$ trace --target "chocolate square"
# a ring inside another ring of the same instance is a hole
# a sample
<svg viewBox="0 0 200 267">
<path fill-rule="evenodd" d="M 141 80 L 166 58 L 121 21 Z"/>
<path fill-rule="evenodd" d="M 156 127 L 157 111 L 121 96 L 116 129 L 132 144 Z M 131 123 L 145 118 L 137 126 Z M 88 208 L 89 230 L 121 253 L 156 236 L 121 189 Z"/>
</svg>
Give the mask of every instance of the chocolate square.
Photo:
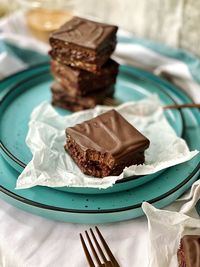
<svg viewBox="0 0 200 267">
<path fill-rule="evenodd" d="M 67 91 L 63 87 L 62 85 L 56 82 L 52 85 L 51 90 L 53 95 L 52 96 L 52 104 L 59 107 L 72 111 L 78 111 L 93 108 L 97 105 L 99 104 L 103 104 L 104 99 L 107 97 L 111 97 L 114 93 L 114 88 L 113 86 L 104 88 L 100 88 L 100 90 L 85 96 L 72 96 L 68 95 Z"/>
<path fill-rule="evenodd" d="M 116 45 L 116 34 L 118 27 L 116 26 L 100 23 L 78 17 L 73 17 L 71 20 L 64 24 L 61 28 L 56 31 L 51 35 L 49 41 L 53 49 L 49 52 L 52 57 L 58 61 L 64 64 L 79 68 L 93 72 L 98 71 L 101 67 L 109 58 L 111 54 L 114 50 Z"/>
<path fill-rule="evenodd" d="M 99 72 L 95 73 L 90 72 L 75 68 L 64 65 L 56 61 L 55 60 L 51 61 L 51 69 L 52 73 L 57 81 L 61 84 L 66 91 L 68 95 L 73 96 L 84 96 L 97 90 L 98 89 L 104 88 L 112 86 L 115 82 L 118 71 L 118 65 L 115 61 L 110 59 L 101 69 Z"/>
<path fill-rule="evenodd" d="M 122 172 L 124 168 L 134 164 L 144 164 L 144 152 L 149 146 L 149 140 L 144 136 L 126 120 L 115 110 L 111 110 L 92 119 L 68 128 L 66 130 L 67 144 L 66 142 L 65 148 L 77 164 L 83 173 L 96 177 L 103 177 L 113 175 L 118 175 Z"/>
</svg>

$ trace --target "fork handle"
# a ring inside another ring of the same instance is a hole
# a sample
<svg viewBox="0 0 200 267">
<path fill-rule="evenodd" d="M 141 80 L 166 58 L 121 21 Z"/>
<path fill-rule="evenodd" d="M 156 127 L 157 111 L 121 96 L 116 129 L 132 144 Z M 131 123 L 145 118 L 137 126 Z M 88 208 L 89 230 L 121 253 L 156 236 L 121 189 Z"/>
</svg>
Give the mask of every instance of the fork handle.
<svg viewBox="0 0 200 267">
<path fill-rule="evenodd" d="M 110 261 L 107 261 L 105 262 L 98 267 L 115 267 L 115 264 Z"/>
<path fill-rule="evenodd" d="M 111 261 L 107 261 L 103 264 L 105 264 L 105 267 L 115 267 L 114 264 L 113 265 Z"/>
<path fill-rule="evenodd" d="M 194 103 L 189 103 L 187 104 L 181 104 L 171 105 L 167 105 L 162 108 L 166 109 L 173 109 L 188 108 L 200 108 L 200 104 Z"/>
</svg>

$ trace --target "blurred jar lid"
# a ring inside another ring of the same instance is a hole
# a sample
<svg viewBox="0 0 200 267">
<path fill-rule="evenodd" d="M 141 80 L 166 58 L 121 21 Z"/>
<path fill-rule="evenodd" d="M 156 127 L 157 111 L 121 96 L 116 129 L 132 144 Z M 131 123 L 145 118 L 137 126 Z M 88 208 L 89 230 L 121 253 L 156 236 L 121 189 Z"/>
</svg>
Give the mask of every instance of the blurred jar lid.
<svg viewBox="0 0 200 267">
<path fill-rule="evenodd" d="M 0 0 L 0 17 L 2 17 L 9 14 L 15 10 L 16 10 L 16 9 L 18 6 L 17 0 L 9 0 L 11 1 L 5 0 Z"/>
<path fill-rule="evenodd" d="M 68 8 L 72 9 L 73 8 L 76 1 L 77 0 L 17 0 L 17 1 L 19 5 L 22 9 L 29 9 L 38 8 L 43 7 L 41 8 L 58 9 L 63 9 Z"/>
<path fill-rule="evenodd" d="M 22 10 L 24 10 L 25 14 L 26 23 L 29 29 L 34 36 L 43 41 L 47 42 L 51 33 L 56 30 L 67 21 L 72 18 L 75 1 L 69 0 L 17 0 Z"/>
</svg>

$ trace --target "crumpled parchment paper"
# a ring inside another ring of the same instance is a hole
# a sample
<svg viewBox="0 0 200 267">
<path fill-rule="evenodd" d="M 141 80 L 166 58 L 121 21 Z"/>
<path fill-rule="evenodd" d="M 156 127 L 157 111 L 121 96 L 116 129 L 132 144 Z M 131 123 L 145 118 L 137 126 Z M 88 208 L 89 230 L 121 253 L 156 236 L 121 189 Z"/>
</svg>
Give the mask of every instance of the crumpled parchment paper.
<svg viewBox="0 0 200 267">
<path fill-rule="evenodd" d="M 113 107 L 99 106 L 93 109 L 77 112 L 71 115 L 63 116 L 59 115 L 53 107 L 48 103 L 44 102 L 34 109 L 31 115 L 28 134 L 25 140 L 33 155 L 32 159 L 18 178 L 16 188 L 27 188 L 38 185 L 54 187 L 60 187 L 64 186 L 77 187 L 107 188 L 113 185 L 119 179 L 133 175 L 144 175 L 151 174 L 166 168 L 189 160 L 196 155 L 199 151 L 190 151 L 185 141 L 177 136 L 175 132 L 168 122 L 164 115 L 160 102 L 157 96 L 154 95 L 137 102 L 127 102 L 115 108 L 119 113 L 147 137 L 150 141 L 150 146 L 145 152 L 145 163 L 142 165 L 133 165 L 124 169 L 123 173 L 119 176 L 109 176 L 102 179 L 91 177 L 84 175 L 72 159 L 69 154 L 64 151 L 64 145 L 66 140 L 65 133 L 65 128 L 72 126 L 76 124 L 92 118 L 112 108 Z"/>
</svg>

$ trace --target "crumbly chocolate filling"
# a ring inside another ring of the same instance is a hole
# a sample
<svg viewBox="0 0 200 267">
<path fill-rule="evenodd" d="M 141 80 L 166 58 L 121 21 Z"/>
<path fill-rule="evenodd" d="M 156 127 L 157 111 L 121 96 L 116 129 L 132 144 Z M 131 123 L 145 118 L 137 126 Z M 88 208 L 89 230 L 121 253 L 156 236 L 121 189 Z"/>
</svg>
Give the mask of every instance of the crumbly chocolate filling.
<svg viewBox="0 0 200 267">
<path fill-rule="evenodd" d="M 121 164 L 117 165 L 111 155 L 105 154 L 100 153 L 100 152 L 88 150 L 89 151 L 82 151 L 80 147 L 76 144 L 74 140 L 68 135 L 67 138 L 67 142 L 65 146 L 64 146 L 66 151 L 70 154 L 73 159 L 82 171 L 85 174 L 96 177 L 101 178 L 108 176 L 113 175 L 113 176 L 121 174 L 124 168 L 134 164 L 140 164 L 145 161 L 144 160 L 144 154 L 145 153 L 141 152 L 136 153 L 136 155 L 137 159 L 135 161 L 131 160 L 128 161 Z"/>
<path fill-rule="evenodd" d="M 52 58 L 56 60 L 57 60 L 63 64 L 70 65 L 74 67 L 77 67 L 86 70 L 95 72 L 99 70 L 103 64 L 107 61 L 111 54 L 114 50 L 116 45 L 116 43 L 112 43 L 103 50 L 97 54 L 93 51 L 88 53 L 88 51 L 82 50 L 84 51 L 75 50 L 73 46 L 72 47 L 70 46 L 64 49 L 60 48 L 60 44 L 58 45 L 53 46 L 53 48 L 49 53 Z"/>
<path fill-rule="evenodd" d="M 101 178 L 107 176 L 111 173 L 112 169 L 113 162 L 114 162 L 111 156 L 94 151 L 82 151 L 81 149 L 69 135 L 67 138 L 67 144 L 65 145 L 65 149 L 71 156 L 79 167 L 85 174 L 90 175 Z"/>
</svg>

